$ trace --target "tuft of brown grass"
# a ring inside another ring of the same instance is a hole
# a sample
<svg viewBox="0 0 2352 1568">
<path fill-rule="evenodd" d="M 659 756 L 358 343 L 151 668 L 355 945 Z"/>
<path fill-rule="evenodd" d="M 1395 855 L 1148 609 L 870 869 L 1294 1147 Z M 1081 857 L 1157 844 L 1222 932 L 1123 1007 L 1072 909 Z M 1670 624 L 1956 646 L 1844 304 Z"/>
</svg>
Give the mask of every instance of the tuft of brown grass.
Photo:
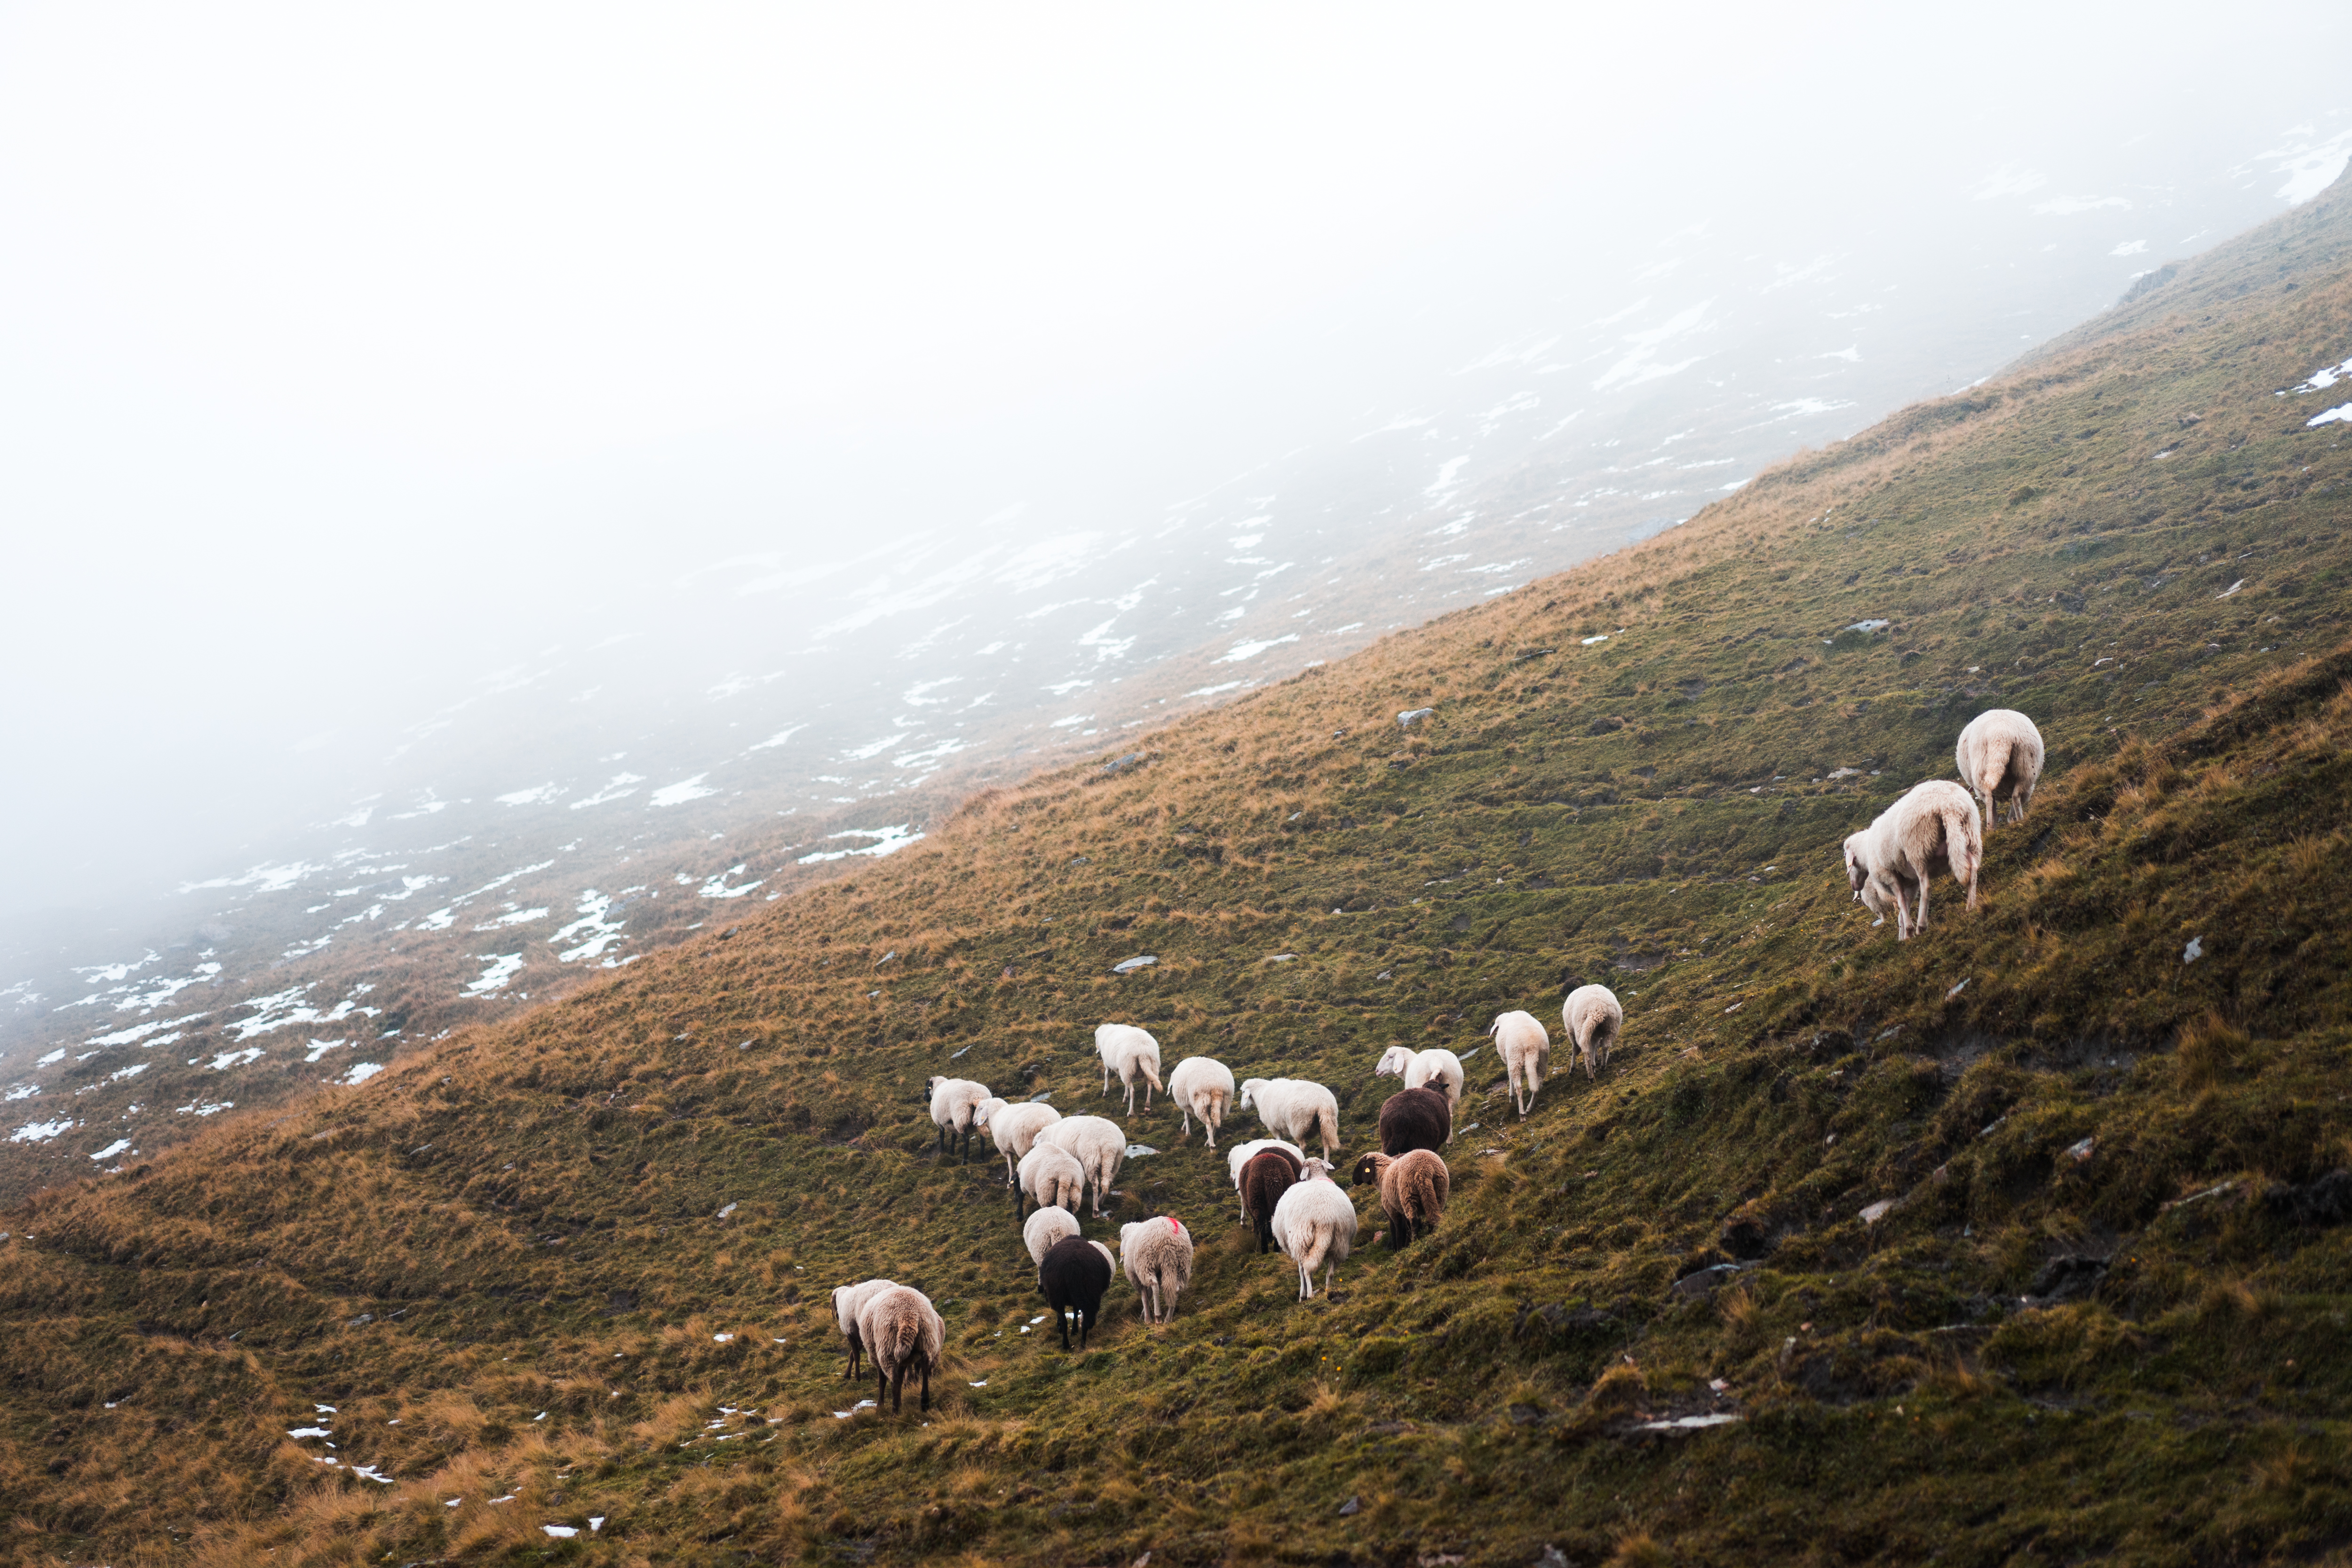
<svg viewBox="0 0 2352 1568">
<path fill-rule="evenodd" d="M 1668 1550 L 1646 1531 L 1636 1531 L 1619 1538 L 1608 1561 L 1612 1568 L 1665 1568 L 1675 1561 Z"/>
<path fill-rule="evenodd" d="M 2176 1046 L 2177 1068 L 2182 1087 L 2192 1091 L 2207 1089 L 2218 1084 L 2246 1060 L 2252 1048 L 2252 1038 L 2213 1009 L 2181 1028 Z"/>
</svg>

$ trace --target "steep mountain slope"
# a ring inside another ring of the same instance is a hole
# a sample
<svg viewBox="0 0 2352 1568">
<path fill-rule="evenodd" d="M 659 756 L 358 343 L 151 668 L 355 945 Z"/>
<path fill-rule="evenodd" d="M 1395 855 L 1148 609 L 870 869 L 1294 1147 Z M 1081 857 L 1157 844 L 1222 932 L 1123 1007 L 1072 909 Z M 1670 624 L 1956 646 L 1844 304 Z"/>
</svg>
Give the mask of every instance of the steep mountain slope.
<svg viewBox="0 0 2352 1568">
<path fill-rule="evenodd" d="M 382 693 L 320 713 L 279 712 L 253 789 L 339 761 L 302 821 L 275 824 L 237 856 L 156 868 L 151 894 L 76 918 L 0 921 L 0 1089 L 42 1101 L 5 1130 L 73 1123 L 42 1142 L 0 1142 L 0 1198 L 174 1145 L 219 1105 L 252 1110 L 380 1066 L 450 1028 L 507 1015 L 912 838 L 977 786 L 1024 776 L 1675 524 L 1787 452 L 1967 380 L 2130 284 L 2148 233 L 2227 233 L 2288 194 L 2246 170 L 2187 178 L 2153 147 L 2062 176 L 2097 198 L 2057 200 L 2016 172 L 1972 192 L 1933 178 L 1831 226 L 1779 200 L 1716 208 L 1708 231 L 1631 236 L 1605 252 L 1580 221 L 1465 264 L 1478 289 L 1439 268 L 1410 298 L 1353 302 L 1205 384 L 1214 390 L 1096 416 L 1118 458 L 987 463 L 973 450 L 927 453 L 927 479 L 858 496 L 827 549 L 763 547 L 681 571 L 600 608 L 568 604 L 560 627 L 486 626 L 475 672 L 412 712 Z M 1325 391 L 1280 400 L 1256 385 L 1272 362 Z M 1207 405 L 1223 412 L 1224 437 L 1178 439 Z M 123 854 L 111 834 L 82 846 L 93 867 Z M 1234 417 L 1235 386 L 1255 391 L 1265 420 Z"/>
<path fill-rule="evenodd" d="M 274 1118 L 223 1116 L 173 1156 L 40 1194 L 0 1242 L 0 1468 L 23 1557 L 38 1562 L 719 1561 L 1366 1562 L 2328 1560 L 2352 1540 L 2347 964 L 2334 888 L 2352 799 L 2347 433 L 2326 368 L 2352 360 L 2352 201 L 2341 186 L 2208 258 L 2210 288 L 2163 290 L 2028 368 L 1780 467 L 1675 531 L 966 806 L 919 846 L 498 1026 L 472 1028 Z M 1086 1354 L 1052 1345 L 997 1170 L 936 1160 L 920 1088 L 942 1070 L 1097 1110 L 1092 1026 L 1127 1017 L 1247 1076 L 1311 1075 L 1338 1090 L 1349 1150 L 1370 1142 L 1387 1043 L 1448 1044 L 1473 1067 L 1444 1226 L 1401 1254 L 1365 1245 L 1312 1306 L 1231 1226 L 1225 1169 L 1159 1104 L 1136 1115 L 1118 1218 L 1177 1212 L 1202 1244 L 1194 1285 L 1167 1331 L 1141 1329 L 1126 1287 Z M 1938 886 L 1928 935 L 1901 946 L 1848 899 L 1836 845 L 1914 780 L 1946 775 L 1959 725 L 1995 704 L 2041 719 L 2052 765 L 2029 821 L 1991 831 L 1981 908 Z M 920 1285 L 942 1306 L 950 1351 L 929 1416 L 860 1409 L 840 1373 L 825 1289 L 876 1273 Z M 1551 1018 L 1570 978 L 1606 978 L 1626 1001 L 1626 1043 L 1597 1081 L 1554 1063 L 1533 1115 L 1514 1118 L 1477 1032 L 1505 1005 Z"/>
</svg>

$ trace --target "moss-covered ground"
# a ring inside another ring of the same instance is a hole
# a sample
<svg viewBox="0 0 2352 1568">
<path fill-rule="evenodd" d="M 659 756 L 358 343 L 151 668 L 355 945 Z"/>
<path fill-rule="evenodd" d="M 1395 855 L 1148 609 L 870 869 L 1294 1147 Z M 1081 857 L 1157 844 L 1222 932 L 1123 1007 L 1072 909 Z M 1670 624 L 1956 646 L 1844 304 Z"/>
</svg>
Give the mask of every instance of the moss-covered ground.
<svg viewBox="0 0 2352 1568">
<path fill-rule="evenodd" d="M 0 1242 L 0 1481 L 15 1557 L 35 1563 L 1349 1563 L 2344 1561 L 2352 1544 L 2352 1045 L 2342 891 L 2352 788 L 2350 425 L 2307 426 L 2322 400 L 2280 393 L 2352 353 L 2352 204 L 2338 188 L 2002 379 L 1791 462 L 1664 538 L 1442 621 L 1150 738 L 1141 766 L 1075 769 L 976 799 L 922 846 L 508 1024 L 457 1035 L 371 1084 L 215 1129 L 166 1161 L 40 1194 Z M 1389 1042 L 1472 1051 L 1496 1011 L 1523 1005 L 1551 1022 L 1572 978 L 1608 982 L 1626 1001 L 1625 1043 L 1598 1079 L 1556 1070 L 1524 1122 L 1477 1052 L 1440 1233 L 1399 1253 L 1366 1243 L 1314 1304 L 1235 1227 L 1223 1160 L 1139 1110 L 1118 1217 L 1178 1213 L 1201 1239 L 1196 1280 L 1170 1328 L 1147 1331 L 1123 1282 L 1086 1352 L 1053 1342 L 996 1163 L 938 1160 L 920 1090 L 936 1071 L 1097 1110 L 1093 1026 L 1130 1019 L 1244 1076 L 1309 1075 L 1338 1091 L 1349 1148 L 1369 1144 Z M 2051 764 L 2029 820 L 1992 829 L 1979 910 L 1939 883 L 1927 936 L 1904 945 L 1849 900 L 1836 846 L 1914 781 L 1948 774 L 1958 727 L 1990 705 L 2040 720 Z M 931 1411 L 877 1412 L 844 1382 L 825 1290 L 879 1273 L 927 1289 L 950 1327 Z"/>
</svg>

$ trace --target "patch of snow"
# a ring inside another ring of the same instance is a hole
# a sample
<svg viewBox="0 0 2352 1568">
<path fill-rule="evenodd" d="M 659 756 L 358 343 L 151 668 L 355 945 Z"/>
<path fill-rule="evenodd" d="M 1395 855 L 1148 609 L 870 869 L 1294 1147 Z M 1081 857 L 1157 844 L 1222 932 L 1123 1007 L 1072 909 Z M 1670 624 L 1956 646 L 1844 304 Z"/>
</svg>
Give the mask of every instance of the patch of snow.
<svg viewBox="0 0 2352 1568">
<path fill-rule="evenodd" d="M 434 911 L 417 921 L 415 929 L 423 931 L 447 930 L 454 926 L 454 905 Z"/>
<path fill-rule="evenodd" d="M 849 857 L 885 857 L 925 837 L 923 833 L 910 831 L 912 825 L 903 824 L 873 830 L 847 830 L 828 836 L 832 839 L 860 837 L 874 839 L 874 843 L 859 847 L 836 851 L 818 851 L 798 858 L 795 863 L 804 865 L 832 861 Z"/>
<path fill-rule="evenodd" d="M 570 803 L 570 809 L 583 809 L 629 796 L 636 793 L 634 786 L 645 782 L 645 776 L 625 772 L 616 774 L 605 784 L 593 794 Z"/>
<path fill-rule="evenodd" d="M 511 806 L 518 806 L 551 803 L 559 798 L 562 793 L 560 786 L 551 782 L 542 785 L 520 790 L 494 797 L 497 803 Z"/>
<path fill-rule="evenodd" d="M 2145 253 L 2147 248 L 2147 242 L 2144 239 L 2119 243 L 2108 254 L 2115 257 L 2125 257 Z"/>
<path fill-rule="evenodd" d="M 807 728 L 808 724 L 803 723 L 789 726 L 762 742 L 757 742 L 747 750 L 753 751 L 781 747 L 794 734 Z"/>
<path fill-rule="evenodd" d="M 226 1070 L 260 1059 L 264 1054 L 263 1047 L 251 1047 L 241 1049 L 218 1053 L 208 1064 L 210 1070 Z M 204 1058 L 191 1058 L 189 1065 L 198 1065 Z"/>
<path fill-rule="evenodd" d="M 1237 679 L 1189 691 L 1183 694 L 1189 697 L 1202 697 L 1219 694 L 1239 689 L 1250 683 Z"/>
<path fill-rule="evenodd" d="M 130 1065 L 109 1075 L 107 1081 L 111 1082 L 123 1081 L 136 1077 L 147 1069 L 151 1063 L 142 1061 Z"/>
<path fill-rule="evenodd" d="M 740 876 L 747 869 L 747 864 L 740 864 L 728 870 L 713 875 L 705 881 L 699 890 L 699 896 L 706 899 L 729 900 L 741 897 L 763 885 L 764 879 L 730 887 L 727 879 Z"/>
<path fill-rule="evenodd" d="M 7 1142 L 37 1143 L 50 1142 L 77 1125 L 71 1119 L 60 1119 L 53 1121 L 30 1123 L 22 1126 L 9 1135 Z"/>
<path fill-rule="evenodd" d="M 2315 427 L 2331 423 L 2339 423 L 2352 424 L 2352 402 L 2325 411 L 2306 421 L 2306 427 Z"/>
<path fill-rule="evenodd" d="M 383 1064 L 362 1062 L 352 1065 L 342 1077 L 335 1081 L 341 1086 L 354 1087 L 362 1085 L 386 1069 Z"/>
<path fill-rule="evenodd" d="M 541 907 L 534 909 L 512 910 L 473 928 L 477 931 L 489 931 L 495 929 L 530 923 L 547 918 L 551 912 L 548 908 Z"/>
<path fill-rule="evenodd" d="M 702 781 L 708 776 L 706 772 L 675 784 L 658 788 L 649 797 L 649 805 L 664 807 L 683 805 L 694 800 L 713 795 L 719 793 L 718 789 L 704 786 Z"/>
<path fill-rule="evenodd" d="M 351 1043 L 346 1039 L 327 1040 L 313 1038 L 308 1044 L 308 1053 L 304 1058 L 304 1065 L 315 1065 L 330 1050 L 342 1047 Z"/>
<path fill-rule="evenodd" d="M 462 988 L 461 994 L 477 997 L 486 996 L 503 988 L 524 966 L 524 959 L 520 953 L 502 955 L 473 955 L 487 961 L 485 969 L 477 978 Z"/>
<path fill-rule="evenodd" d="M 235 1102 L 206 1102 L 197 1101 L 175 1109 L 175 1114 L 193 1114 L 201 1118 L 216 1114 L 234 1108 Z"/>
<path fill-rule="evenodd" d="M 103 1162 L 132 1151 L 131 1139 L 121 1138 L 89 1156 L 94 1162 Z"/>
<path fill-rule="evenodd" d="M 608 947 L 620 941 L 625 921 L 604 919 L 613 907 L 613 899 L 592 889 L 583 891 L 574 911 L 580 918 L 555 931 L 548 940 L 551 946 L 580 939 L 577 945 L 558 952 L 559 962 L 567 963 L 600 957 Z"/>
<path fill-rule="evenodd" d="M 1245 661 L 1275 647 L 1300 640 L 1296 633 L 1270 639 L 1244 641 L 1233 646 L 1225 655 L 1217 659 L 1213 663 L 1234 663 Z"/>
</svg>

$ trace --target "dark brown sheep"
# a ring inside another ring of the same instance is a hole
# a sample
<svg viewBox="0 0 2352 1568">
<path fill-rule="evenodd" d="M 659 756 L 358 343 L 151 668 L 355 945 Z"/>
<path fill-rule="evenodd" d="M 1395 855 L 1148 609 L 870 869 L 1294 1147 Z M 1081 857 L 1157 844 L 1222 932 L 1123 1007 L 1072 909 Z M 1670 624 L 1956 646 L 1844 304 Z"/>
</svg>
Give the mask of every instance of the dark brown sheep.
<svg viewBox="0 0 2352 1568">
<path fill-rule="evenodd" d="M 1079 1349 L 1085 1349 L 1088 1331 L 1099 1315 L 1102 1300 L 1112 1280 L 1112 1266 L 1104 1248 L 1074 1236 L 1056 1242 L 1046 1253 L 1039 1269 L 1040 1286 L 1060 1328 L 1064 1351 L 1071 1349 L 1066 1310 L 1076 1310 L 1079 1316 Z"/>
<path fill-rule="evenodd" d="M 1379 1116 L 1379 1134 L 1382 1152 L 1394 1157 L 1416 1149 L 1439 1150 L 1451 1133 L 1451 1109 L 1444 1092 L 1424 1087 L 1402 1089 L 1384 1101 Z"/>
<path fill-rule="evenodd" d="M 1273 1247 L 1272 1216 L 1283 1194 L 1298 1180 L 1302 1163 L 1285 1150 L 1267 1148 L 1251 1158 L 1242 1169 L 1241 1192 L 1244 1209 L 1254 1218 L 1261 1255 Z"/>
</svg>

